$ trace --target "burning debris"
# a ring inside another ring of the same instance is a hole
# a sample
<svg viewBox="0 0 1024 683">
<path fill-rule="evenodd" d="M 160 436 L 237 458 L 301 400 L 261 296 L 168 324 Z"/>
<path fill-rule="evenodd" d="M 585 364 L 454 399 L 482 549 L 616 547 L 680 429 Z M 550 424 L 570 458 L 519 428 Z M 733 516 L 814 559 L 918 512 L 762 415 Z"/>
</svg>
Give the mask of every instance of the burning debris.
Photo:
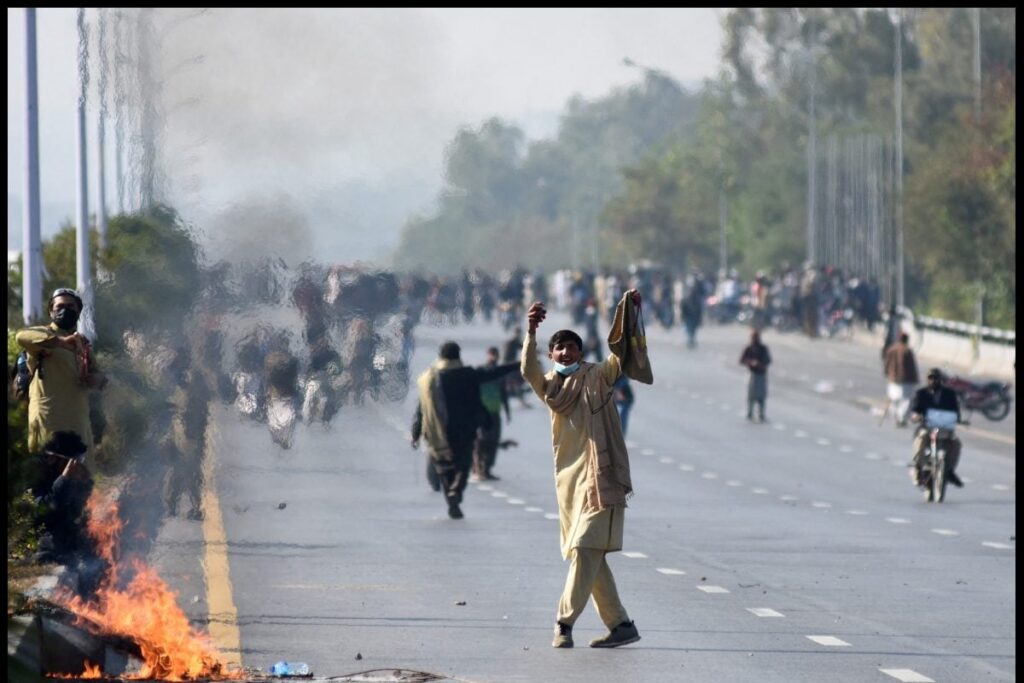
<svg viewBox="0 0 1024 683">
<path fill-rule="evenodd" d="M 221 680 L 239 680 L 246 677 L 241 669 L 230 670 L 207 636 L 193 628 L 176 600 L 176 595 L 150 566 L 137 557 L 127 561 L 121 557 L 120 536 L 123 526 L 116 503 L 95 491 L 88 501 L 88 533 L 104 566 L 104 572 L 93 595 L 83 597 L 61 589 L 55 597 L 57 605 L 71 617 L 73 625 L 96 637 L 106 646 L 116 643 L 139 660 L 137 671 L 127 669 L 109 670 L 101 654 L 105 648 L 92 645 L 91 657 L 83 655 L 83 667 L 78 671 L 54 670 L 44 661 L 44 672 L 48 674 L 71 674 L 80 678 L 114 676 L 129 679 L 150 679 L 170 681 Z M 68 619 L 51 617 L 47 620 L 57 628 L 66 627 Z M 45 623 L 41 633 L 48 632 Z"/>
</svg>

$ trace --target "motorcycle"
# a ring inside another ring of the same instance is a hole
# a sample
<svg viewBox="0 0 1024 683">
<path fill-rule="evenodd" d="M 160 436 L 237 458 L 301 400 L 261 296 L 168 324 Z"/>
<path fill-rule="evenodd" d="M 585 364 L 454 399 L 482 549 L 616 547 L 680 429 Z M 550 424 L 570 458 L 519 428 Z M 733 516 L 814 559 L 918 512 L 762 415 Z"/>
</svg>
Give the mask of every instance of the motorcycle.
<svg viewBox="0 0 1024 683">
<path fill-rule="evenodd" d="M 918 465 L 918 486 L 923 489 L 926 502 L 944 502 L 948 480 L 948 467 L 947 454 L 951 443 L 955 435 L 956 413 L 952 411 L 929 409 L 926 415 L 923 428 L 927 430 L 927 440 Z"/>
<path fill-rule="evenodd" d="M 1009 413 L 1011 400 L 1009 383 L 994 381 L 976 382 L 957 376 L 950 376 L 945 378 L 945 385 L 956 392 L 961 408 L 972 412 L 979 409 L 986 418 L 992 421 L 999 421 L 1005 418 Z"/>
</svg>

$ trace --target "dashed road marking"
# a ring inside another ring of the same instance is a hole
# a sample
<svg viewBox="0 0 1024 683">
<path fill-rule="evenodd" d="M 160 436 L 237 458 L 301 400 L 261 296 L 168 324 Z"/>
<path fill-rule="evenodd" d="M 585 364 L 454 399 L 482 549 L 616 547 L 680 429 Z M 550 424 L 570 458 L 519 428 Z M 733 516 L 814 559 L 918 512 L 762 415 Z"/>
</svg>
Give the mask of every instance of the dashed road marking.
<svg viewBox="0 0 1024 683">
<path fill-rule="evenodd" d="M 823 446 L 827 446 L 831 443 L 828 439 L 824 438 L 818 438 L 816 441 L 817 444 Z"/>
<path fill-rule="evenodd" d="M 555 520 L 559 520 L 559 515 L 555 513 L 545 513 L 544 515 L 545 519 Z"/>
<path fill-rule="evenodd" d="M 935 683 L 934 680 L 915 671 L 910 669 L 890 669 L 880 668 L 879 671 L 904 683 Z"/>
<path fill-rule="evenodd" d="M 773 423 L 773 428 L 780 431 L 784 431 L 786 428 L 785 424 L 779 423 Z"/>
<path fill-rule="evenodd" d="M 798 497 L 791 495 L 787 494 L 779 497 L 779 500 L 782 501 L 787 502 L 794 501 L 798 500 Z"/>
<path fill-rule="evenodd" d="M 664 456 L 660 458 L 659 457 L 659 462 L 663 463 L 664 464 L 670 464 L 674 463 L 674 459 L 672 457 L 668 456 Z"/>
<path fill-rule="evenodd" d="M 654 450 L 649 448 L 646 448 L 641 450 L 641 454 L 646 455 L 654 455 L 655 451 Z"/>
<path fill-rule="evenodd" d="M 981 545 L 997 549 L 1012 549 L 1012 545 L 996 542 L 984 541 Z"/>
<path fill-rule="evenodd" d="M 756 616 L 761 617 L 770 617 L 781 618 L 785 616 L 781 613 L 771 608 L 745 608 L 750 612 Z"/>
<path fill-rule="evenodd" d="M 684 571 L 672 568 L 657 568 L 657 571 L 663 574 L 668 575 L 685 575 Z"/>
<path fill-rule="evenodd" d="M 1000 491 L 1004 491 L 1009 490 L 1009 486 L 1008 486 L 1004 484 L 994 484 L 990 487 L 994 490 Z"/>
<path fill-rule="evenodd" d="M 855 515 L 859 516 L 868 515 L 868 512 L 863 510 L 857 509 L 851 509 L 849 510 L 845 510 L 846 514 Z"/>
<path fill-rule="evenodd" d="M 723 593 L 729 593 L 730 591 L 724 587 L 712 585 L 701 586 L 697 586 L 698 589 L 706 593 L 712 593 L 716 594 Z"/>
<path fill-rule="evenodd" d="M 797 430 L 792 434 L 797 438 L 806 438 L 808 435 L 805 431 L 801 430 Z"/>
<path fill-rule="evenodd" d="M 495 490 L 495 491 L 490 492 L 492 496 L 498 498 L 507 498 L 509 494 L 505 492 Z"/>
<path fill-rule="evenodd" d="M 741 481 L 735 480 L 729 480 L 725 482 L 727 486 L 734 487 L 739 487 L 743 485 Z"/>
<path fill-rule="evenodd" d="M 839 447 L 839 451 L 843 453 L 849 453 L 853 451 L 854 450 L 851 446 L 847 445 L 843 445 Z"/>
<path fill-rule="evenodd" d="M 525 501 L 523 499 L 515 498 L 508 498 L 507 503 L 514 505 L 525 505 Z"/>
<path fill-rule="evenodd" d="M 936 529 L 931 529 L 932 532 L 939 535 L 952 536 L 960 535 L 958 531 L 947 529 L 938 528 Z"/>
<path fill-rule="evenodd" d="M 834 636 L 826 635 L 817 635 L 813 636 L 809 635 L 805 637 L 814 642 L 824 646 L 837 647 L 850 647 L 851 644 Z"/>
<path fill-rule="evenodd" d="M 529 506 L 524 508 L 525 511 L 530 512 L 543 512 L 543 509 L 539 507 L 533 506 Z"/>
<path fill-rule="evenodd" d="M 622 554 L 626 557 L 634 559 L 645 559 L 649 556 L 641 552 L 633 551 L 624 551 Z"/>
<path fill-rule="evenodd" d="M 910 524 L 910 521 L 904 518 L 896 517 L 887 517 L 885 521 L 895 524 Z"/>
<path fill-rule="evenodd" d="M 693 465 L 685 464 L 680 464 L 678 468 L 682 471 L 691 472 L 695 470 L 695 468 Z"/>
<path fill-rule="evenodd" d="M 478 489 L 482 491 L 490 491 L 494 490 L 492 485 L 484 484 L 478 484 Z"/>
<path fill-rule="evenodd" d="M 716 473 L 712 472 L 705 472 L 700 475 L 704 478 L 711 480 L 711 479 L 715 479 L 719 476 Z"/>
<path fill-rule="evenodd" d="M 821 501 L 812 501 L 812 507 L 825 509 L 827 508 L 831 508 L 832 504 L 827 502 Z"/>
<path fill-rule="evenodd" d="M 751 492 L 755 494 L 764 495 L 769 493 L 768 489 L 757 487 L 758 488 L 753 488 L 752 487 Z"/>
<path fill-rule="evenodd" d="M 872 452 L 868 452 L 864 454 L 865 459 L 874 460 L 876 461 L 881 459 L 881 456 L 879 454 Z"/>
<path fill-rule="evenodd" d="M 727 411 L 732 410 L 732 407 L 728 404 L 721 404 L 719 408 L 723 411 Z"/>
</svg>

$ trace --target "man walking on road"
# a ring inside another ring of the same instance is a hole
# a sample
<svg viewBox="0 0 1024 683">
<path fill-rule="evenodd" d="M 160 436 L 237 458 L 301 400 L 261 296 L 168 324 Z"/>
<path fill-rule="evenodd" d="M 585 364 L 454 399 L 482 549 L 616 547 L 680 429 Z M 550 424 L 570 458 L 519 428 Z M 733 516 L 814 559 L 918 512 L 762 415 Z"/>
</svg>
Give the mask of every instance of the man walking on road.
<svg viewBox="0 0 1024 683">
<path fill-rule="evenodd" d="M 463 519 L 460 506 L 472 463 L 473 445 L 483 409 L 480 397 L 480 385 L 517 369 L 519 364 L 511 363 L 487 369 L 463 366 L 460 357 L 460 346 L 449 340 L 440 347 L 438 360 L 417 379 L 419 400 L 411 431 L 411 444 L 414 449 L 418 448 L 421 436 L 425 439 L 432 462 L 448 504 L 448 516 L 453 519 Z"/>
<path fill-rule="evenodd" d="M 756 402 L 758 408 L 758 418 L 761 423 L 765 423 L 765 405 L 767 390 L 767 367 L 772 362 L 768 348 L 761 341 L 759 332 L 755 330 L 751 333 L 749 345 L 743 350 L 739 363 L 748 367 L 750 375 L 747 400 L 748 404 L 747 419 L 753 421 L 753 410 Z"/>
<path fill-rule="evenodd" d="M 886 350 L 884 358 L 884 371 L 888 382 L 887 393 L 890 408 L 894 416 L 897 427 L 905 427 L 907 423 L 907 413 L 919 379 L 914 353 L 909 346 L 909 335 L 902 331 L 898 337 L 898 341 Z"/>
<path fill-rule="evenodd" d="M 625 501 L 632 492 L 628 455 L 612 396 L 612 386 L 623 370 L 624 360 L 614 353 L 597 365 L 582 360 L 582 339 L 570 329 L 556 332 L 549 342 L 549 357 L 555 364 L 554 370 L 544 374 L 536 358 L 536 329 L 547 315 L 543 303 L 535 302 L 528 311 L 529 329 L 522 348 L 522 374 L 537 395 L 550 410 L 555 461 L 555 482 L 559 508 L 561 552 L 571 564 L 558 609 L 553 647 L 573 648 L 572 628 L 591 596 L 609 633 L 590 642 L 591 647 L 615 647 L 639 641 L 640 635 L 621 602 L 605 555 L 622 548 Z M 632 307 L 625 320 L 633 320 L 640 303 L 639 293 L 631 289 L 619 304 L 618 319 L 624 307 Z M 624 339 L 638 341 L 646 363 L 645 344 L 634 329 L 625 330 Z"/>
</svg>

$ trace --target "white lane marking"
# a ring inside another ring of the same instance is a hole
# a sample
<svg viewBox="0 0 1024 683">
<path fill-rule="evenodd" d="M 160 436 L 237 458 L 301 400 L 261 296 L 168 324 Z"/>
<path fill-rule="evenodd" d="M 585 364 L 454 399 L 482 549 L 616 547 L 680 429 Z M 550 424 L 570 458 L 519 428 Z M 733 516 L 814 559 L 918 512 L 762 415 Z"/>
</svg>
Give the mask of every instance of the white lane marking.
<svg viewBox="0 0 1024 683">
<path fill-rule="evenodd" d="M 814 636 L 808 635 L 807 638 L 814 642 L 824 646 L 841 647 L 849 647 L 851 644 L 834 636 L 826 635 L 820 635 Z"/>
<path fill-rule="evenodd" d="M 824 438 L 818 438 L 816 441 L 817 444 L 823 446 L 827 446 L 831 443 L 828 439 Z"/>
<path fill-rule="evenodd" d="M 1000 491 L 1004 491 L 1009 490 L 1009 486 L 1002 484 L 994 484 L 990 487 L 994 490 Z"/>
<path fill-rule="evenodd" d="M 721 404 L 719 408 L 723 411 L 727 411 L 732 410 L 732 407 L 728 404 Z"/>
<path fill-rule="evenodd" d="M 735 480 L 728 480 L 727 482 L 726 480 L 726 485 L 732 487 L 738 487 L 743 485 L 741 481 Z"/>
<path fill-rule="evenodd" d="M 504 498 L 508 497 L 509 494 L 505 492 L 495 490 L 491 492 L 492 497 L 500 498 Z"/>
<path fill-rule="evenodd" d="M 935 683 L 934 680 L 915 671 L 910 669 L 890 669 L 880 668 L 879 671 L 904 683 Z"/>
<path fill-rule="evenodd" d="M 654 455 L 655 451 L 654 450 L 649 448 L 646 448 L 641 450 L 641 454 L 646 455 Z"/>
<path fill-rule="evenodd" d="M 885 521 L 895 524 L 908 524 L 911 522 L 907 519 L 896 517 L 887 517 Z"/>
<path fill-rule="evenodd" d="M 966 484 L 967 483 L 969 483 L 973 482 L 973 479 L 969 477 L 961 477 L 961 481 Z"/>
<path fill-rule="evenodd" d="M 937 528 L 935 529 L 931 529 L 932 532 L 939 535 L 952 536 L 960 535 L 958 531 L 947 529 Z"/>
<path fill-rule="evenodd" d="M 713 585 L 709 585 L 705 586 L 697 586 L 698 589 L 706 593 L 729 593 L 730 591 L 724 587 Z"/>
<path fill-rule="evenodd" d="M 821 508 L 823 509 L 832 507 L 832 504 L 827 502 L 821 501 L 812 502 L 812 506 L 816 508 Z"/>
<path fill-rule="evenodd" d="M 684 571 L 672 568 L 657 568 L 657 571 L 663 574 L 668 575 L 685 575 Z"/>
<path fill-rule="evenodd" d="M 786 494 L 779 497 L 779 500 L 784 502 L 795 501 L 799 499 L 795 496 L 791 496 L 793 495 Z"/>
<path fill-rule="evenodd" d="M 685 464 L 680 464 L 678 468 L 682 471 L 691 472 L 695 470 L 695 468 L 693 465 Z"/>
<path fill-rule="evenodd" d="M 984 541 L 981 545 L 997 549 L 1012 549 L 1012 546 L 1007 544 L 996 542 Z"/>
<path fill-rule="evenodd" d="M 853 451 L 854 450 L 851 446 L 847 445 L 844 445 L 840 446 L 839 451 L 845 453 L 849 453 Z"/>
<path fill-rule="evenodd" d="M 771 608 L 745 608 L 750 612 L 756 616 L 761 617 L 773 617 L 780 618 L 786 616 L 781 613 Z"/>
<path fill-rule="evenodd" d="M 627 440 L 625 443 L 626 443 L 627 448 L 632 449 L 637 447 L 637 445 L 635 442 Z"/>
<path fill-rule="evenodd" d="M 752 493 L 762 495 L 767 494 L 769 493 L 768 489 L 758 487 L 756 488 L 752 488 L 751 491 Z"/>
<path fill-rule="evenodd" d="M 636 559 L 645 559 L 649 556 L 641 552 L 631 551 L 624 551 L 622 554 L 626 557 Z"/>
<path fill-rule="evenodd" d="M 547 519 L 553 520 L 557 520 L 559 519 L 559 515 L 555 513 L 545 513 L 544 516 Z"/>
<path fill-rule="evenodd" d="M 491 491 L 493 490 L 493 486 L 488 484 L 478 484 L 478 489 L 482 491 Z"/>
<path fill-rule="evenodd" d="M 792 434 L 797 438 L 803 438 L 807 437 L 807 433 L 805 431 L 801 430 L 797 430 Z"/>
<path fill-rule="evenodd" d="M 543 509 L 539 507 L 533 506 L 529 506 L 524 508 L 525 511 L 532 512 L 543 512 Z"/>
<path fill-rule="evenodd" d="M 876 461 L 881 459 L 881 456 L 879 454 L 872 452 L 868 452 L 864 454 L 864 458 L 871 460 L 876 460 Z"/>
<path fill-rule="evenodd" d="M 773 423 L 773 428 L 780 431 L 784 431 L 786 428 L 785 424 L 779 423 Z"/>
<path fill-rule="evenodd" d="M 711 480 L 711 479 L 715 479 L 719 476 L 716 473 L 712 472 L 705 472 L 700 475 L 704 478 Z"/>
<path fill-rule="evenodd" d="M 523 499 L 515 498 L 508 498 L 507 503 L 514 505 L 525 505 L 525 501 Z"/>
<path fill-rule="evenodd" d="M 867 515 L 868 513 L 869 512 L 863 510 L 857 509 L 851 509 L 849 510 L 845 510 L 846 514 L 855 515 Z"/>
<path fill-rule="evenodd" d="M 674 463 L 674 459 L 672 457 L 668 456 L 664 456 L 660 458 L 659 457 L 659 462 L 663 463 L 664 464 L 670 464 Z"/>
</svg>

